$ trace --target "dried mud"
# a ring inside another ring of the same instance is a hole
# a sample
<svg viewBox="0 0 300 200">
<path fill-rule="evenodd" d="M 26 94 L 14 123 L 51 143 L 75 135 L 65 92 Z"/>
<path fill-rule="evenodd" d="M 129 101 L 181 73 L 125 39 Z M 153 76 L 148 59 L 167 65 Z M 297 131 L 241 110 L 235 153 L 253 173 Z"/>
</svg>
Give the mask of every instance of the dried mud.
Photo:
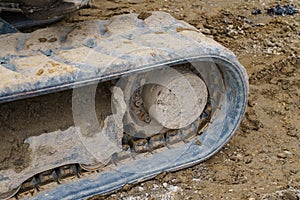
<svg viewBox="0 0 300 200">
<path fill-rule="evenodd" d="M 250 85 L 249 105 L 244 120 L 235 135 L 223 149 L 210 159 L 205 162 L 191 168 L 173 173 L 165 173 L 152 180 L 134 186 L 126 185 L 121 191 L 106 197 L 96 196 L 91 199 L 246 199 L 300 199 L 300 191 L 300 84 L 300 15 L 296 14 L 292 16 L 271 16 L 267 14 L 267 9 L 274 6 L 294 3 L 295 7 L 299 9 L 300 5 L 299 1 L 277 1 L 273 0 L 263 1 L 226 1 L 208 0 L 198 1 L 160 0 L 156 1 L 146 0 L 132 0 L 128 1 L 116 0 L 93 0 L 93 9 L 85 9 L 68 16 L 63 23 L 75 22 L 93 19 L 107 19 L 114 15 L 134 12 L 139 13 L 159 10 L 169 12 L 178 19 L 184 20 L 200 29 L 206 35 L 214 39 L 234 52 L 245 67 L 249 75 Z M 251 14 L 254 9 L 262 9 L 262 14 Z"/>
<path fill-rule="evenodd" d="M 74 121 L 72 111 L 72 90 L 56 93 L 41 96 L 28 99 L 20 100 L 3 104 L 0 105 L 0 170 L 13 169 L 18 173 L 28 166 L 30 162 L 30 148 L 28 144 L 23 142 L 26 138 L 52 132 L 59 130 L 65 130 L 74 125 Z M 110 83 L 106 82 L 105 84 L 101 85 L 97 88 L 96 99 L 96 112 L 100 125 L 104 125 L 104 120 L 111 112 L 110 98 L 111 94 L 109 90 Z M 46 151 L 48 150 L 42 149 L 40 151 Z"/>
</svg>

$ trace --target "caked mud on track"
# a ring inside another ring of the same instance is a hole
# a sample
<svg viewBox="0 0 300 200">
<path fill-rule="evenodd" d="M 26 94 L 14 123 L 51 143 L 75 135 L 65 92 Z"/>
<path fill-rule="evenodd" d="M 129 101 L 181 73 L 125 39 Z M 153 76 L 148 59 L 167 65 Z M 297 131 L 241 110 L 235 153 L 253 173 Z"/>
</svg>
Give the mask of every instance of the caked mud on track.
<svg viewBox="0 0 300 200">
<path fill-rule="evenodd" d="M 17 33 L 1 37 L 2 46 L 8 50 L 1 53 L 2 61 L 0 71 L 4 82 L 0 88 L 5 114 L 16 108 L 15 115 L 7 116 L 7 132 L 14 128 L 22 134 L 23 129 L 27 129 L 24 136 L 18 140 L 10 139 L 9 148 L 13 155 L 21 151 L 27 156 L 10 159 L 5 156 L 1 173 L 1 187 L 7 196 L 13 195 L 21 187 L 17 197 L 44 198 L 83 198 L 98 194 L 106 194 L 120 188 L 126 184 L 146 180 L 162 172 L 182 169 L 196 164 L 208 158 L 219 150 L 233 135 L 245 112 L 248 92 L 248 82 L 246 73 L 232 52 L 210 39 L 204 37 L 197 29 L 162 12 L 154 12 L 145 18 L 136 14 L 122 15 L 107 21 L 91 21 L 65 27 L 42 29 L 27 34 Z M 75 181 L 63 181 L 67 176 L 78 177 L 83 174 L 85 170 L 98 171 Z M 23 118 L 24 124 L 13 126 L 16 115 Z M 40 124 L 36 127 L 27 120 Z M 101 82 L 97 93 L 97 82 Z"/>
</svg>

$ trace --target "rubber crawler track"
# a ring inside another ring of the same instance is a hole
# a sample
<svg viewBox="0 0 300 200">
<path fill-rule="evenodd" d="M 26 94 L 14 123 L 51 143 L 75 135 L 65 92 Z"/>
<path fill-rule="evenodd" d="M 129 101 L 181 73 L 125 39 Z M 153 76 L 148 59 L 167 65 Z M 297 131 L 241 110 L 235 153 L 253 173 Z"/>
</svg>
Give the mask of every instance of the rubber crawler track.
<svg viewBox="0 0 300 200">
<path fill-rule="evenodd" d="M 112 164 L 117 165 L 119 161 L 126 159 L 135 159 L 136 154 L 150 153 L 154 153 L 154 150 L 159 149 L 164 147 L 168 148 L 172 148 L 172 145 L 182 142 L 186 143 L 195 136 L 201 134 L 205 128 L 209 125 L 211 116 L 211 108 L 208 102 L 205 109 L 199 118 L 187 127 L 182 129 L 174 130 L 169 130 L 163 133 L 159 133 L 148 138 L 137 138 L 124 133 L 122 140 L 123 151 L 130 151 L 131 153 L 130 157 L 122 157 L 118 154 L 113 155 L 109 163 L 105 166 L 100 164 L 99 165 L 87 166 L 83 167 L 79 164 L 74 164 L 62 166 L 54 169 L 50 170 L 37 174 L 26 181 L 21 185 L 19 190 L 12 199 L 18 199 L 26 197 L 34 196 L 38 192 L 54 186 L 54 184 L 62 184 L 67 181 L 72 181 L 72 179 L 80 178 L 88 175 L 92 173 L 96 173 L 104 169 L 108 166 Z"/>
</svg>

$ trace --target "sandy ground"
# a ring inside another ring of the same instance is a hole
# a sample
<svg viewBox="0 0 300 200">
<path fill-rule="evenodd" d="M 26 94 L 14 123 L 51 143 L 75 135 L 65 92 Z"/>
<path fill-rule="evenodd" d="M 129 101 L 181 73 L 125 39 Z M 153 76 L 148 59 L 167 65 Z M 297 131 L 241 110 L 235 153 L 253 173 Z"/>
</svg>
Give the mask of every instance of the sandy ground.
<svg viewBox="0 0 300 200">
<path fill-rule="evenodd" d="M 118 0 L 94 0 L 92 9 L 83 9 L 65 19 L 65 23 L 94 19 L 106 19 L 114 15 L 133 12 L 140 13 L 146 11 L 160 10 L 168 12 L 177 18 L 184 20 L 200 29 L 203 33 L 219 42 L 233 51 L 245 67 L 249 75 L 250 85 L 249 104 L 246 115 L 239 129 L 229 143 L 218 153 L 206 162 L 188 169 L 172 173 L 166 173 L 152 180 L 133 186 L 126 186 L 123 190 L 106 197 L 94 197 L 93 199 L 238 199 L 300 199 L 300 67 L 300 14 L 289 16 L 270 16 L 266 13 L 266 9 L 277 4 L 294 4 L 299 10 L 300 6 L 299 1 L 277 1 L 273 0 L 263 1 L 258 0 L 250 1 L 225 1 L 209 0 L 201 1 L 191 0 L 187 1 L 171 0 L 132 0 L 128 1 Z M 256 8 L 262 9 L 262 14 L 256 15 L 250 13 Z"/>
</svg>

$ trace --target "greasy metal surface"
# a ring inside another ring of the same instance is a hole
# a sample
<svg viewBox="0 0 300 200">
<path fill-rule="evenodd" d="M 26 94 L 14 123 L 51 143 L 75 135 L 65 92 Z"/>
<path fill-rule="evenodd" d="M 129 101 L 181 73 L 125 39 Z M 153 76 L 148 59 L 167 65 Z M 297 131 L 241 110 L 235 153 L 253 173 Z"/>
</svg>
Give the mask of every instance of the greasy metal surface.
<svg viewBox="0 0 300 200">
<path fill-rule="evenodd" d="M 60 185 L 41 192 L 34 196 L 35 199 L 75 199 L 87 197 L 99 193 L 106 193 L 120 188 L 123 184 L 137 182 L 150 178 L 163 171 L 170 171 L 180 169 L 194 164 L 206 159 L 223 146 L 232 136 L 243 116 L 246 105 L 248 90 L 247 76 L 244 69 L 230 51 L 210 39 L 206 38 L 194 28 L 185 23 L 176 20 L 166 13 L 155 12 L 145 20 L 138 19 L 136 14 L 118 16 L 108 21 L 92 21 L 68 27 L 55 27 L 41 30 L 28 34 L 17 33 L 12 35 L 0 36 L 0 45 L 5 51 L 0 51 L 0 101 L 5 102 L 79 86 L 127 75 L 137 71 L 144 71 L 181 63 L 191 63 L 200 74 L 207 86 L 210 95 L 213 112 L 211 123 L 202 134 L 187 144 L 183 144 L 164 151 L 113 167 L 109 170 L 87 177 Z M 29 177 L 23 178 L 25 180 L 14 180 L 13 184 L 8 184 L 12 172 L 0 171 L 0 182 L 1 188 L 14 189 Z M 70 160 L 62 159 L 57 163 L 51 165 L 49 169 L 90 158 L 88 156 L 83 158 L 74 156 Z M 37 147 L 46 141 L 41 139 L 36 142 Z M 31 175 L 41 173 L 40 168 L 34 172 L 30 170 Z M 198 140 L 202 145 L 196 145 Z"/>
</svg>

